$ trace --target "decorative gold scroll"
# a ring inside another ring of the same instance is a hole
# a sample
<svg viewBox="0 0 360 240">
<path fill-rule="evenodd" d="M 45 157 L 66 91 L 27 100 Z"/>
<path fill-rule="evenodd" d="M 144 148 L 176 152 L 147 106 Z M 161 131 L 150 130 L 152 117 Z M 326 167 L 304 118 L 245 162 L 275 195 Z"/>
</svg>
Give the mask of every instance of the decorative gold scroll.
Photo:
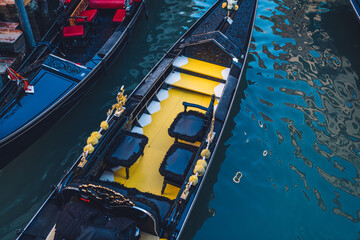
<svg viewBox="0 0 360 240">
<path fill-rule="evenodd" d="M 111 108 L 108 112 L 108 116 L 112 111 L 116 110 L 115 111 L 114 115 L 118 117 L 124 112 L 125 108 L 124 106 L 127 100 L 127 95 L 124 95 L 124 86 L 122 86 L 119 92 L 116 97 L 117 103 L 112 105 L 112 110 Z"/>
<path fill-rule="evenodd" d="M 88 184 L 83 184 L 78 187 L 81 192 L 86 194 L 97 200 L 102 201 L 105 203 L 113 205 L 123 205 L 132 206 L 136 205 L 133 202 L 126 198 L 121 194 L 109 188 L 100 185 Z"/>
<path fill-rule="evenodd" d="M 74 11 L 71 15 L 71 17 L 78 16 L 79 16 L 81 12 L 87 9 L 89 5 L 89 0 L 81 0 L 81 1 Z M 74 26 L 75 24 L 75 19 L 71 18 L 69 20 L 70 26 Z"/>
</svg>

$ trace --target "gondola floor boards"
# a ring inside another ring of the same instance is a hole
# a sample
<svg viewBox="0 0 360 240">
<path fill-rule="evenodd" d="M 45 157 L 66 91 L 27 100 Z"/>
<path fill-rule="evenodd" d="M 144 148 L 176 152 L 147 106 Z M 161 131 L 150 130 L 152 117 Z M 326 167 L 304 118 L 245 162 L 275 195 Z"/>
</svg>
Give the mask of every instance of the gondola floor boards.
<svg viewBox="0 0 360 240">
<path fill-rule="evenodd" d="M 185 101 L 204 106 L 208 106 L 210 102 L 212 93 L 216 95 L 217 99 L 215 105 L 220 98 L 225 84 L 215 80 L 197 77 L 191 74 L 187 74 L 176 72 L 172 72 L 165 81 L 168 85 L 166 89 L 162 89 L 158 92 L 157 97 L 158 101 L 154 100 L 149 104 L 147 113 L 143 113 L 138 120 L 138 126 L 133 127 L 132 131 L 143 134 L 148 137 L 149 141 L 144 150 L 144 155 L 137 160 L 137 162 L 130 167 L 130 178 L 126 179 L 125 168 L 115 168 L 113 172 L 105 172 L 102 178 L 122 184 L 128 188 L 135 188 L 143 192 L 149 192 L 156 195 L 161 195 L 161 190 L 164 178 L 159 172 L 159 168 L 167 151 L 174 142 L 174 138 L 168 135 L 168 129 L 178 114 L 184 110 L 183 103 Z M 212 71 L 202 72 L 205 76 L 210 77 L 218 76 L 228 68 L 222 66 L 198 60 L 187 58 L 189 64 L 187 70 L 191 69 L 195 71 L 201 70 L 201 66 L 207 66 L 212 65 L 216 71 Z M 163 195 L 170 199 L 175 199 L 179 192 L 179 188 L 168 184 Z M 192 68 L 194 62 L 199 68 Z M 188 144 L 199 146 L 199 143 L 193 144 L 186 142 Z M 179 61 L 175 60 L 175 64 L 179 64 Z"/>
<path fill-rule="evenodd" d="M 178 56 L 180 57 L 177 57 L 173 64 L 174 67 L 186 70 L 204 75 L 215 78 L 226 80 L 229 74 L 230 69 L 226 67 L 199 60 L 183 56 Z"/>
<path fill-rule="evenodd" d="M 211 96 L 214 93 L 217 98 L 220 98 L 221 94 L 225 85 L 226 84 L 215 81 L 187 74 L 174 71 L 175 72 L 171 73 L 165 81 L 168 84 L 177 87 L 193 91 L 207 95 Z"/>
</svg>

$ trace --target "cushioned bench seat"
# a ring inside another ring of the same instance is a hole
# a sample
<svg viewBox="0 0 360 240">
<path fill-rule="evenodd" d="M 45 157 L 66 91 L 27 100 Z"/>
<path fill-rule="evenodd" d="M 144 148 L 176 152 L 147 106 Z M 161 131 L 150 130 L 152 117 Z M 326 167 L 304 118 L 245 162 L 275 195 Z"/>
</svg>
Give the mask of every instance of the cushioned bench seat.
<svg viewBox="0 0 360 240">
<path fill-rule="evenodd" d="M 189 170 L 196 154 L 198 148 L 193 146 L 177 142 L 172 145 L 167 152 L 161 164 L 159 171 L 162 176 L 164 176 L 164 180 L 163 187 L 161 193 L 163 194 L 167 183 L 180 187 L 182 185 Z"/>
<path fill-rule="evenodd" d="M 99 9 L 117 9 L 124 8 L 125 2 L 125 0 L 90 0 L 89 5 L 90 3 L 90 8 Z"/>
<path fill-rule="evenodd" d="M 172 137 L 190 142 L 194 142 L 201 141 L 204 135 L 205 131 L 206 115 L 196 111 L 187 111 L 179 113 L 177 117 L 175 118 L 168 131 L 169 135 Z"/>
<path fill-rule="evenodd" d="M 84 34 L 84 29 L 83 25 L 77 25 L 73 26 L 65 26 L 63 29 L 63 36 L 64 38 L 77 37 L 82 37 Z"/>
<path fill-rule="evenodd" d="M 126 167 L 127 178 L 129 178 L 129 169 L 143 153 L 145 146 L 148 142 L 148 138 L 144 135 L 127 131 L 123 131 L 119 136 L 113 143 L 105 157 L 106 162 L 108 167 L 111 168 L 115 167 L 120 166 Z"/>
<path fill-rule="evenodd" d="M 124 20 L 126 13 L 125 9 L 118 9 L 115 14 L 113 18 L 113 22 L 116 23 L 120 23 Z"/>
<path fill-rule="evenodd" d="M 98 11 L 97 9 L 89 9 L 91 10 L 86 10 L 82 11 L 79 15 L 81 17 L 86 17 L 86 21 L 85 22 L 85 18 L 76 18 L 75 21 L 77 23 L 79 23 L 92 22 L 96 15 L 97 15 Z"/>
</svg>

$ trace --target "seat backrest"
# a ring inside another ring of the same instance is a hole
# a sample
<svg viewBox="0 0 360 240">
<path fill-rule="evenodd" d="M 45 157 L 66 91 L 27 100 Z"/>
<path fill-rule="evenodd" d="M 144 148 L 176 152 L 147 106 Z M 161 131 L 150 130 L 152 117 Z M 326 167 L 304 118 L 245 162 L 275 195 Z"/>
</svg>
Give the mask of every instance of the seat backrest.
<svg viewBox="0 0 360 240">
<path fill-rule="evenodd" d="M 206 107 L 196 104 L 185 102 L 183 102 L 184 107 L 184 111 L 186 112 L 188 107 L 191 107 L 200 109 L 206 111 L 207 120 L 211 119 L 212 117 L 214 105 L 215 97 L 215 95 L 213 94 L 209 105 L 210 106 Z"/>
</svg>

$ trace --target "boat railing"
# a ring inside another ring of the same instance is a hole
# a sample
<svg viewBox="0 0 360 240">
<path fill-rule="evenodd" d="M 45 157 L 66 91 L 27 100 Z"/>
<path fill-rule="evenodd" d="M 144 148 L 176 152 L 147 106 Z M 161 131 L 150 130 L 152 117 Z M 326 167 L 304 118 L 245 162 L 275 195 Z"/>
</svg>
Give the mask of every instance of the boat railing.
<svg viewBox="0 0 360 240">
<path fill-rule="evenodd" d="M 72 167 L 65 175 L 56 187 L 58 196 L 62 196 L 62 190 L 68 186 L 74 178 L 87 179 L 94 168 L 101 158 L 97 156 L 99 152 L 103 152 L 107 148 L 109 144 L 109 140 L 113 139 L 116 134 L 127 124 L 128 118 L 121 115 L 118 117 L 112 116 L 109 121 L 109 128 L 100 139 L 93 153 L 89 155 L 87 160 L 84 166 L 80 167 L 79 166 L 83 158 L 83 154 L 79 156 Z M 104 133 L 101 130 L 100 133 Z M 120 124 L 120 129 L 118 128 Z"/>
<path fill-rule="evenodd" d="M 194 161 L 190 169 L 188 174 L 185 179 L 183 186 L 181 187 L 178 195 L 174 202 L 174 203 L 167 216 L 165 219 L 164 225 L 164 229 L 161 235 L 169 239 L 173 239 L 176 238 L 175 233 L 175 229 L 185 208 L 186 203 L 190 200 L 189 199 L 193 197 L 192 195 L 195 191 L 196 186 L 193 188 L 191 188 L 189 193 L 186 199 L 185 200 L 181 198 L 181 196 L 184 191 L 185 190 L 190 177 L 193 173 L 193 170 L 196 164 L 196 161 Z M 198 159 L 200 155 L 202 150 L 206 147 L 207 143 L 205 139 L 201 144 L 197 153 L 194 159 Z M 168 235 L 170 233 L 173 235 Z"/>
<path fill-rule="evenodd" d="M 161 88 L 163 83 L 167 76 L 171 73 L 172 69 L 172 63 L 174 59 L 165 58 L 161 62 L 151 73 L 147 75 L 144 79 L 139 85 L 133 92 L 130 96 L 128 101 L 131 101 L 132 99 L 136 99 L 141 101 L 134 110 L 131 114 L 135 117 L 144 109 L 155 96 Z"/>
<path fill-rule="evenodd" d="M 93 153 L 88 157 L 86 165 L 81 169 L 79 169 L 79 174 L 84 173 L 83 178 L 88 178 L 90 174 L 91 174 L 93 169 L 96 169 L 96 166 L 101 165 L 103 160 L 102 156 L 107 150 L 110 146 L 111 145 L 111 141 L 114 141 L 116 135 L 120 133 L 124 127 L 128 124 L 129 118 L 125 116 L 121 115 L 119 117 L 113 116 L 110 118 L 109 122 L 109 126 L 108 130 L 106 130 L 104 134 L 95 148 Z M 80 159 L 83 157 L 81 156 L 78 158 Z"/>
<path fill-rule="evenodd" d="M 179 193 L 175 200 L 173 205 L 165 219 L 164 228 L 165 229 L 161 234 L 170 239 L 174 239 L 178 236 L 173 235 L 176 234 L 175 228 L 180 220 L 182 213 L 185 209 L 185 206 L 194 193 L 199 185 L 199 184 L 195 184 L 197 185 L 189 188 L 190 178 L 193 174 L 193 172 L 197 163 L 197 159 L 201 158 L 202 152 L 205 149 L 213 149 L 210 141 L 205 137 L 201 143 L 197 152 L 194 159 L 195 159 L 185 179 L 184 183 L 180 189 Z M 213 100 L 209 107 L 208 112 L 210 113 L 208 117 L 209 119 L 213 119 L 215 114 L 213 110 L 214 109 Z M 213 130 L 213 123 L 207 125 L 206 132 L 205 136 L 208 136 Z M 185 198 L 183 194 L 187 191 L 185 190 L 189 190 Z M 173 233 L 170 237 L 168 233 Z M 201 179 L 199 179 L 199 183 L 200 183 Z"/>
</svg>

